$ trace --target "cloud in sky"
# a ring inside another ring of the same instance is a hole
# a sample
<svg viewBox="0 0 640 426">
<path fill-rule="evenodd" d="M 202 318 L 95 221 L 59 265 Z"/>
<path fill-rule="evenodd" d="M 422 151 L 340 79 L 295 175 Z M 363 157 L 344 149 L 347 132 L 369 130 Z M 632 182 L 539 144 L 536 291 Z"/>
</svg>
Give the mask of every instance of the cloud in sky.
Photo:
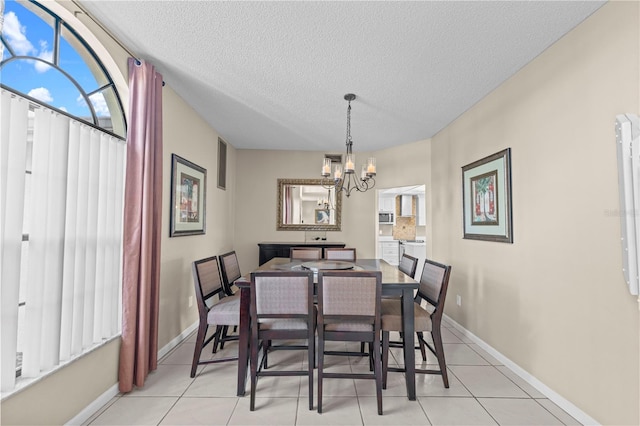
<svg viewBox="0 0 640 426">
<path fill-rule="evenodd" d="M 33 46 L 26 36 L 26 27 L 21 24 L 14 12 L 9 12 L 4 15 L 3 32 L 7 39 L 17 55 L 25 55 L 35 51 Z"/>
<path fill-rule="evenodd" d="M 96 112 L 96 115 L 100 117 L 110 116 L 109 110 L 105 99 L 102 93 L 95 93 L 89 98 Z M 83 98 L 80 94 L 77 99 L 78 105 L 82 106 L 86 106 L 86 103 Z"/>
<path fill-rule="evenodd" d="M 46 103 L 50 103 L 53 101 L 53 97 L 52 97 L 50 92 L 47 88 L 41 87 L 37 88 L 35 88 L 29 91 L 28 95 L 34 98 Z"/>
<path fill-rule="evenodd" d="M 29 56 L 34 55 L 47 61 L 51 62 L 53 58 L 53 51 L 49 49 L 47 41 L 40 41 L 39 52 L 27 38 L 27 27 L 21 24 L 17 16 L 14 12 L 10 11 L 4 15 L 3 30 L 2 30 L 15 54 L 20 56 L 25 55 Z M 39 73 L 43 73 L 52 68 L 40 61 L 33 61 L 35 69 Z"/>
<path fill-rule="evenodd" d="M 37 56 L 42 59 L 47 60 L 45 61 L 51 62 L 53 58 L 53 51 L 47 49 L 48 45 L 46 41 L 40 41 L 40 50 Z M 48 71 L 51 67 L 39 61 L 35 61 L 35 68 L 37 72 L 42 73 Z"/>
</svg>

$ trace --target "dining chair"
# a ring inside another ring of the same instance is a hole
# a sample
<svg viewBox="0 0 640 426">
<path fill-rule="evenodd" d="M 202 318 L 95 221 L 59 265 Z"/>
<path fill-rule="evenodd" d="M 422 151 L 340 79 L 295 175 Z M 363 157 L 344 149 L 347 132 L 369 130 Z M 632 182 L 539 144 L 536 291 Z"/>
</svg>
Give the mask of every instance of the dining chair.
<svg viewBox="0 0 640 426">
<path fill-rule="evenodd" d="M 419 283 L 418 291 L 414 299 L 414 324 L 423 358 L 426 362 L 425 346 L 438 358 L 439 370 L 429 369 L 415 369 L 416 373 L 433 374 L 438 374 L 442 376 L 445 388 L 449 388 L 445 357 L 442 341 L 441 324 L 451 267 L 431 260 L 426 259 Z M 386 388 L 388 371 L 406 372 L 404 368 L 388 367 L 389 347 L 389 332 L 394 331 L 402 332 L 402 316 L 401 301 L 394 299 L 383 299 L 381 308 L 383 388 Z M 431 332 L 433 345 L 429 344 L 424 338 L 423 332 Z M 424 301 L 426 306 L 421 306 Z"/>
<path fill-rule="evenodd" d="M 398 266 L 398 269 L 404 273 L 412 278 L 416 278 L 415 277 L 418 261 L 418 259 L 410 255 L 403 253 Z"/>
<path fill-rule="evenodd" d="M 229 326 L 237 326 L 239 322 L 240 300 L 239 295 L 227 296 L 223 288 L 217 256 L 197 260 L 193 262 L 192 267 L 199 318 L 199 323 L 190 376 L 195 377 L 197 366 L 203 364 L 214 363 L 237 360 L 238 357 L 208 360 L 200 360 L 201 353 L 204 347 L 213 340 L 213 353 L 217 352 L 218 345 L 229 340 L 237 340 L 239 336 L 227 336 L 224 330 Z M 206 337 L 209 325 L 216 325 L 216 331 L 207 339 Z"/>
<path fill-rule="evenodd" d="M 322 248 L 318 247 L 292 247 L 290 250 L 290 260 L 318 260 L 322 259 Z"/>
<path fill-rule="evenodd" d="M 417 267 L 418 259 L 412 256 L 403 253 L 403 255 L 400 260 L 398 267 L 399 270 L 414 279 Z M 391 346 L 396 347 L 402 347 L 402 341 L 390 341 Z M 397 296 L 387 296 L 383 299 L 397 299 L 399 304 L 400 298 Z M 361 343 L 360 351 L 364 353 L 365 347 L 364 343 Z M 426 361 L 426 353 L 423 352 L 425 359 Z"/>
<path fill-rule="evenodd" d="M 318 407 L 318 413 L 322 413 L 323 381 L 328 378 L 365 379 L 375 380 L 378 411 L 379 416 L 383 414 L 382 399 L 382 369 L 380 356 L 381 298 L 381 285 L 382 277 L 380 271 L 351 271 L 323 270 L 318 273 Z M 325 371 L 324 358 L 327 353 L 324 344 L 329 341 L 358 342 L 369 342 L 373 347 L 373 372 L 361 373 L 350 373 Z"/>
<path fill-rule="evenodd" d="M 251 296 L 250 313 L 251 317 L 250 370 L 251 391 L 250 396 L 250 411 L 255 411 L 255 399 L 258 376 L 308 376 L 309 409 L 313 410 L 313 392 L 315 357 L 315 330 L 317 310 L 313 304 L 314 285 L 312 271 L 256 271 L 251 274 Z M 268 351 L 278 349 L 307 349 L 308 362 L 306 370 L 294 370 L 288 369 L 280 370 L 266 369 L 266 356 Z M 306 340 L 306 345 L 288 345 L 281 343 L 278 347 L 270 343 L 275 340 L 283 341 L 296 340 Z M 263 360 L 258 363 L 258 354 L 261 347 L 263 351 Z"/>
<path fill-rule="evenodd" d="M 225 291 L 229 295 L 234 294 L 233 287 L 234 282 L 241 277 L 241 273 L 238 260 L 237 255 L 235 251 L 230 251 L 230 252 L 223 254 L 219 256 L 223 284 Z"/>
<path fill-rule="evenodd" d="M 324 249 L 324 258 L 328 260 L 332 260 L 355 261 L 356 259 L 356 248 L 344 248 L 332 247 L 328 247 Z"/>
</svg>

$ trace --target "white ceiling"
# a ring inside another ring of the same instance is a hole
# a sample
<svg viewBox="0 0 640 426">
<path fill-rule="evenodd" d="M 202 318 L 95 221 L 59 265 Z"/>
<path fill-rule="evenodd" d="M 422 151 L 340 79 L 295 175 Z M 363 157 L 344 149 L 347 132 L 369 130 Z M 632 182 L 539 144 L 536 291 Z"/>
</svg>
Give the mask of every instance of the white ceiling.
<svg viewBox="0 0 640 426">
<path fill-rule="evenodd" d="M 76 0 L 139 58 L 152 62 L 163 75 L 165 81 L 185 99 L 226 141 L 239 148 L 315 150 L 339 152 L 344 151 L 347 103 L 342 97 L 348 92 L 358 96 L 352 103 L 352 134 L 355 151 L 369 151 L 430 138 L 600 7 L 604 1 L 507 1 L 331 2 L 325 1 L 291 2 Z"/>
</svg>

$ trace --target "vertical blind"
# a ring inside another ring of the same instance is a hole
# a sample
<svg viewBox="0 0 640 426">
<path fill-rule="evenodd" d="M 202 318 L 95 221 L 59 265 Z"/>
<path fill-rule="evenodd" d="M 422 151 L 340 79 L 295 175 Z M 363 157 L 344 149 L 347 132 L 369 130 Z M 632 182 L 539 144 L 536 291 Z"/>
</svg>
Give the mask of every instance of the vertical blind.
<svg viewBox="0 0 640 426">
<path fill-rule="evenodd" d="M 0 207 L 1 245 L 1 296 L 2 328 L 1 363 L 2 393 L 14 389 L 18 352 L 22 353 L 22 377 L 37 377 L 118 334 L 120 329 L 121 256 L 125 141 L 40 105 L 35 106 L 29 101 L 3 88 L 1 95 L 2 114 L 0 131 L 1 143 Z"/>
</svg>

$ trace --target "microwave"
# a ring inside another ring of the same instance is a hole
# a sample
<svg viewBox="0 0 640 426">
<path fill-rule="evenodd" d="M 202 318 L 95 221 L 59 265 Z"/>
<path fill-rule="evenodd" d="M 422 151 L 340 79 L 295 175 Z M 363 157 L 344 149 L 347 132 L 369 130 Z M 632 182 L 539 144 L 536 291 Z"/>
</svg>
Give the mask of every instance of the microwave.
<svg viewBox="0 0 640 426">
<path fill-rule="evenodd" d="M 379 224 L 394 224 L 394 213 L 388 212 L 380 212 L 379 215 Z"/>
</svg>

